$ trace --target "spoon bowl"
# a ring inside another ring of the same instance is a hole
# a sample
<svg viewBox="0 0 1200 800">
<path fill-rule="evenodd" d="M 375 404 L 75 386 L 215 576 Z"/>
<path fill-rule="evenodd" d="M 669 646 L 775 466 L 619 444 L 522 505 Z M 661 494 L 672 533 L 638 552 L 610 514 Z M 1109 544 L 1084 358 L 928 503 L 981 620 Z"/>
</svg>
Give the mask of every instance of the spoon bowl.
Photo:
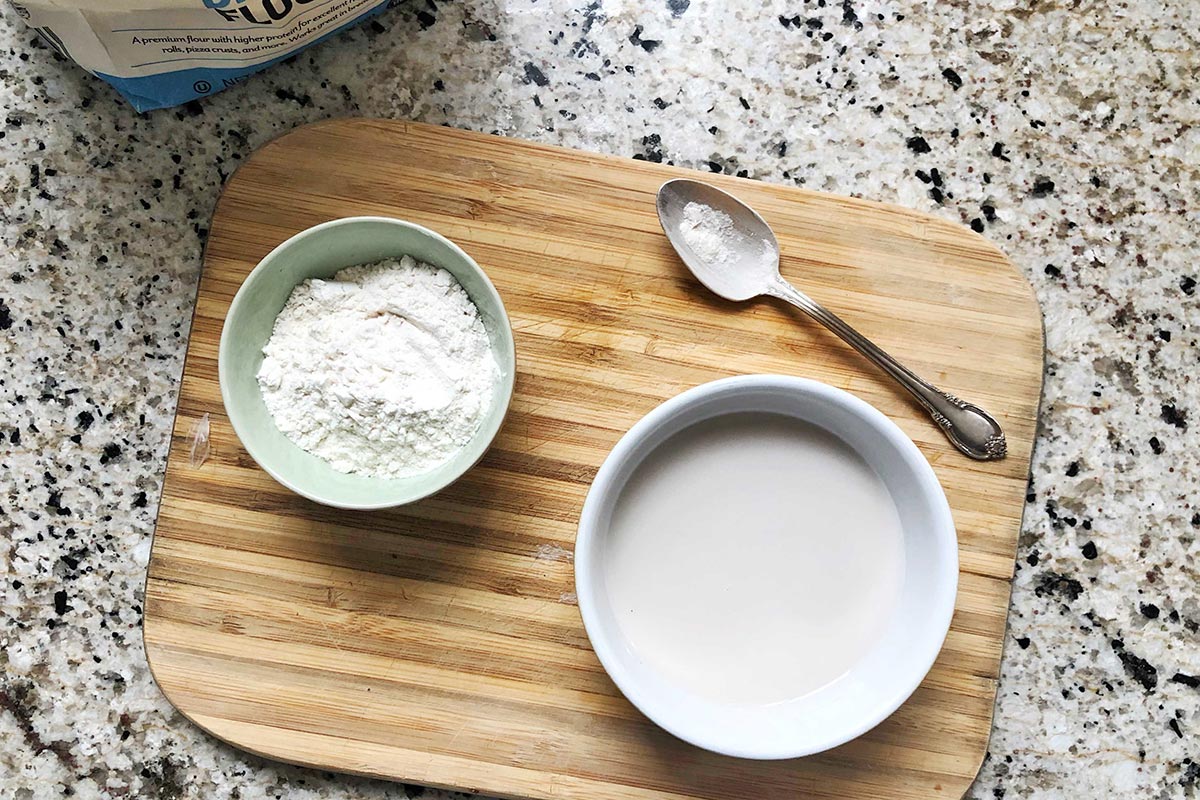
<svg viewBox="0 0 1200 800">
<path fill-rule="evenodd" d="M 758 213 L 731 195 L 705 183 L 686 179 L 675 179 L 664 184 L 657 194 L 657 210 L 663 229 L 671 243 L 691 272 L 712 292 L 730 301 L 744 301 L 767 293 L 769 288 L 781 280 L 779 273 L 779 246 L 772 229 Z M 687 214 L 689 205 L 712 209 L 727 216 L 731 223 L 731 228 L 724 230 L 722 238 L 734 258 L 724 262 L 712 262 L 692 246 L 693 239 L 688 235 L 696 223 Z"/>
<path fill-rule="evenodd" d="M 684 263 L 702 284 L 724 299 L 739 302 L 766 295 L 787 301 L 818 321 L 894 379 L 922 405 L 956 448 L 976 460 L 996 460 L 1006 456 L 1006 441 L 1000 424 L 980 407 L 938 389 L 921 378 L 837 316 L 785 280 L 779 272 L 780 246 L 768 223 L 750 207 L 728 193 L 699 181 L 677 178 L 660 186 L 656 203 L 662 229 Z"/>
</svg>

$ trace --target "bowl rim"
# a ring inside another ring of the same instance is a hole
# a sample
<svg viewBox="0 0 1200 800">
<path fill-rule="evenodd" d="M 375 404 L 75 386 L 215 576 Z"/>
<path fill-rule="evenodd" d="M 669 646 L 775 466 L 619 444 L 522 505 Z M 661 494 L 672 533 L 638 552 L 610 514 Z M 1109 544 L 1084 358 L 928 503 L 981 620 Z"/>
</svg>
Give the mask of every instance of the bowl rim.
<svg viewBox="0 0 1200 800">
<path fill-rule="evenodd" d="M 893 421 L 867 402 L 839 388 L 812 379 L 774 374 L 756 374 L 727 377 L 698 385 L 664 401 L 638 420 L 618 441 L 600 467 L 583 503 L 574 552 L 574 573 L 577 602 L 587 635 L 601 664 L 625 697 L 654 723 L 676 737 L 701 748 L 726 756 L 763 760 L 791 759 L 820 753 L 858 738 L 888 718 L 911 696 L 926 677 L 943 648 L 955 608 L 959 573 L 957 534 L 948 500 L 930 464 L 914 443 Z M 619 637 L 607 637 L 600 615 L 599 559 L 591 559 L 592 541 L 604 535 L 598 520 L 610 495 L 623 489 L 624 469 L 641 445 L 681 413 L 721 393 L 737 394 L 762 389 L 782 390 L 834 403 L 856 416 L 898 448 L 904 468 L 912 472 L 935 519 L 934 541 L 938 552 L 947 556 L 946 573 L 930 591 L 938 599 L 936 613 L 924 618 L 920 625 L 940 635 L 906 681 L 897 681 L 877 704 L 855 724 L 834 735 L 800 741 L 744 744 L 724 741 L 720 731 L 691 729 L 651 702 L 652 689 L 644 688 L 635 670 L 627 669 Z"/>
<path fill-rule="evenodd" d="M 478 459 L 429 488 L 398 500 L 391 499 L 361 504 L 340 502 L 311 492 L 284 477 L 261 458 L 243 434 L 236 403 L 231 401 L 226 378 L 228 373 L 227 348 L 233 334 L 228 321 L 247 300 L 247 287 L 257 279 L 277 257 L 310 237 L 332 228 L 354 224 L 375 223 L 407 228 L 441 243 L 463 259 L 480 277 L 504 324 L 498 328 L 511 345 L 512 363 L 499 365 L 501 369 L 502 402 L 496 404 L 492 410 L 497 412 L 480 455 L 481 459 L 491 446 L 503 425 L 511 405 L 514 390 L 516 369 L 515 344 L 510 318 L 501 296 L 488 275 L 472 257 L 450 239 L 425 226 L 398 218 L 373 215 L 360 215 L 329 220 L 298 231 L 270 250 L 243 279 L 221 322 L 222 328 L 218 351 L 218 383 L 225 413 L 241 445 L 260 468 L 276 481 L 291 491 L 321 505 L 347 510 L 369 511 L 393 508 L 409 504 L 430 496 L 446 488 L 478 463 Z"/>
</svg>

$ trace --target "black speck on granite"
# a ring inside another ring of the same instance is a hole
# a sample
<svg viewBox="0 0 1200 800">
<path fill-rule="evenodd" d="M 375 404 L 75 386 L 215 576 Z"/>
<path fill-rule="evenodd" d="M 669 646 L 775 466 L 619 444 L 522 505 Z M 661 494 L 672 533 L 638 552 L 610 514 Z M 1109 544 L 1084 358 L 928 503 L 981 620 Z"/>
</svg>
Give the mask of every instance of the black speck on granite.
<svg viewBox="0 0 1200 800">
<path fill-rule="evenodd" d="M 924 137 L 920 135 L 916 135 L 906 139 L 906 146 L 913 152 L 919 154 L 929 153 L 932 149 Z"/>
<path fill-rule="evenodd" d="M 1194 761 L 1191 759 L 1184 759 L 1181 763 L 1182 769 L 1180 770 L 1182 774 L 1179 780 L 1179 785 L 1186 790 L 1190 790 L 1200 785 L 1200 761 Z"/>
<path fill-rule="evenodd" d="M 533 83 L 540 87 L 548 86 L 550 82 L 548 78 L 540 68 L 531 62 L 527 62 L 524 66 L 524 79 L 525 83 Z"/>
<path fill-rule="evenodd" d="M 651 133 L 641 138 L 642 153 L 634 153 L 634 158 L 641 158 L 645 160 L 657 163 L 661 163 L 664 159 L 664 154 L 662 141 L 660 135 L 656 133 Z"/>
<path fill-rule="evenodd" d="M 1054 596 L 1070 602 L 1077 600 L 1083 594 L 1083 586 L 1077 579 L 1062 575 L 1048 570 L 1039 577 L 1035 592 L 1038 596 Z"/>
<path fill-rule="evenodd" d="M 1163 421 L 1181 430 L 1186 430 L 1188 426 L 1187 421 L 1187 412 L 1178 408 L 1173 404 L 1162 404 L 1160 416 Z"/>
<path fill-rule="evenodd" d="M 842 24 L 851 26 L 857 30 L 863 30 L 863 25 L 856 13 L 854 6 L 854 0 L 842 0 L 841 6 L 842 8 Z"/>
<path fill-rule="evenodd" d="M 648 53 L 653 52 L 663 43 L 659 40 L 642 38 L 643 29 L 643 25 L 637 25 L 629 38 L 630 43 L 634 45 L 639 46 Z"/>
<path fill-rule="evenodd" d="M 1124 641 L 1115 638 L 1111 643 L 1112 650 L 1116 653 L 1127 675 L 1138 683 L 1148 692 L 1153 691 L 1158 684 L 1157 669 L 1146 660 L 1130 652 L 1126 649 Z"/>
<path fill-rule="evenodd" d="M 1031 193 L 1035 197 L 1045 197 L 1053 193 L 1055 189 L 1055 182 L 1045 177 L 1040 177 L 1035 180 Z"/>
<path fill-rule="evenodd" d="M 299 93 L 291 89 L 281 87 L 275 90 L 275 95 L 280 100 L 293 102 L 303 107 L 312 105 L 312 99 L 307 93 Z"/>
</svg>

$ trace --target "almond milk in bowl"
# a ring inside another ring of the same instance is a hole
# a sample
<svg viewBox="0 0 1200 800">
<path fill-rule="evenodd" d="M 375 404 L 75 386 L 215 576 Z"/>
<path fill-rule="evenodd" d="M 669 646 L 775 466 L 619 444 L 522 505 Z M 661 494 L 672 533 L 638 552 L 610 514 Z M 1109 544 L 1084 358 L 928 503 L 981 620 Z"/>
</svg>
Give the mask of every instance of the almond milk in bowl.
<svg viewBox="0 0 1200 800">
<path fill-rule="evenodd" d="M 575 558 L 578 600 L 587 632 L 601 663 L 627 698 L 662 728 L 698 746 L 728 755 L 764 759 L 790 758 L 824 751 L 862 734 L 891 714 L 916 688 L 933 663 L 948 631 L 957 585 L 957 543 L 949 508 L 931 467 L 910 440 L 878 410 L 839 389 L 801 378 L 756 375 L 721 380 L 692 389 L 654 409 L 620 440 L 598 473 L 582 511 Z"/>
</svg>

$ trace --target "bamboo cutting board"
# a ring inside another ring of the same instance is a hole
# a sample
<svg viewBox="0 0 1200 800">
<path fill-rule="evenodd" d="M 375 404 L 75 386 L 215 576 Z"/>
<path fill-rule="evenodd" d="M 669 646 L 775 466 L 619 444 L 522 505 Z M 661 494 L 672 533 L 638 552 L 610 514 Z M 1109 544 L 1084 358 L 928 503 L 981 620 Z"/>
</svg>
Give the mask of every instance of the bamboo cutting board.
<svg viewBox="0 0 1200 800">
<path fill-rule="evenodd" d="M 686 274 L 660 231 L 653 203 L 658 185 L 687 171 L 405 122 L 345 120 L 302 128 L 260 149 L 227 184 L 211 225 L 147 583 L 144 634 L 148 658 L 159 687 L 184 715 L 217 737 L 260 755 L 321 768 L 508 796 L 602 800 L 960 797 L 978 770 L 988 739 L 1042 376 L 1042 328 L 1030 287 L 993 245 L 964 228 L 910 210 L 721 176 L 703 176 L 752 204 L 773 225 L 783 249 L 782 272 L 932 382 L 992 410 L 1007 431 L 1010 456 L 999 463 L 974 463 L 955 452 L 923 412 L 847 347 L 779 302 L 738 307 L 715 299 Z M 816 757 L 767 764 L 715 756 L 675 740 L 642 717 L 612 686 L 589 647 L 574 600 L 571 554 L 579 511 L 594 472 L 623 431 L 660 401 L 712 378 L 757 371 L 813 377 L 850 391 L 882 409 L 918 443 L 946 489 L 958 528 L 962 572 L 956 613 L 944 651 L 920 689 L 891 718 L 861 739 Z M 269 249 L 303 228 L 340 216 L 391 215 L 427 225 L 457 242 L 485 268 L 506 302 L 516 336 L 518 372 L 512 410 L 490 453 L 466 477 L 434 497 L 392 512 L 356 513 L 321 507 L 289 493 L 261 471 L 241 448 L 223 411 L 217 379 L 217 348 L 224 315 L 242 279 Z M 211 455 L 197 468 L 188 463 L 192 425 L 206 413 L 211 419 Z"/>
</svg>

